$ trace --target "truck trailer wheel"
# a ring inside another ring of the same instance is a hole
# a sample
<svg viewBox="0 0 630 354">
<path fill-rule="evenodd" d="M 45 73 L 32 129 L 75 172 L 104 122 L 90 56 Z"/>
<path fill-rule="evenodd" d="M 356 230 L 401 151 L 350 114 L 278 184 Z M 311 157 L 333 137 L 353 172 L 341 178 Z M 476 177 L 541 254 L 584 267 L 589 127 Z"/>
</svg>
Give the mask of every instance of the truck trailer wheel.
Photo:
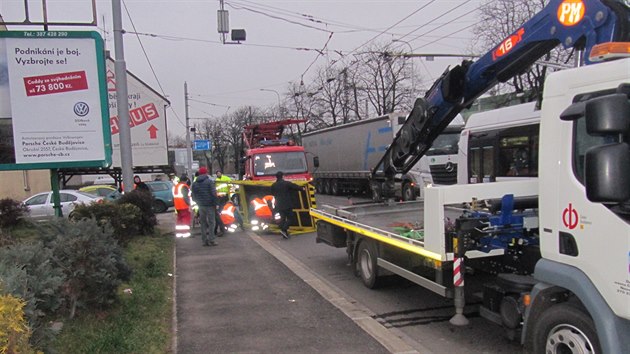
<svg viewBox="0 0 630 354">
<path fill-rule="evenodd" d="M 403 186 L 402 191 L 402 197 L 403 201 L 411 201 L 415 200 L 417 196 L 416 195 L 415 190 L 413 186 L 410 182 L 406 182 Z"/>
<path fill-rule="evenodd" d="M 592 354 L 602 354 L 601 349 L 593 321 L 584 311 L 576 307 L 564 303 L 550 308 L 543 313 L 535 326 L 533 334 L 533 353 L 560 354 L 568 353 L 575 354 L 587 353 Z"/>
<path fill-rule="evenodd" d="M 331 193 L 331 180 L 329 179 L 324 179 L 322 182 L 322 190 L 323 194 L 330 195 Z"/>
<path fill-rule="evenodd" d="M 337 179 L 334 179 L 330 180 L 330 194 L 336 196 L 340 194 L 339 186 L 339 182 Z"/>
<path fill-rule="evenodd" d="M 365 240 L 359 244 L 357 255 L 357 264 L 358 272 L 365 286 L 371 289 L 377 288 L 379 284 L 376 245 L 370 241 Z"/>
</svg>

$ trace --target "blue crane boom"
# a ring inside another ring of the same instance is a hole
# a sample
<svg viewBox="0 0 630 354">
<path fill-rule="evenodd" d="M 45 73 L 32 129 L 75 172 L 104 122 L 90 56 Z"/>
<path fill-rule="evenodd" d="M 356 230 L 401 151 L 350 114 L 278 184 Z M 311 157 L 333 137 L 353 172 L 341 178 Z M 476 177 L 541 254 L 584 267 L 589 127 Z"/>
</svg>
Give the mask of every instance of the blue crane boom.
<svg viewBox="0 0 630 354">
<path fill-rule="evenodd" d="M 595 45 L 607 42 L 629 41 L 630 10 L 623 0 L 551 0 L 546 7 L 499 44 L 475 62 L 467 60 L 442 74 L 422 98 L 417 99 L 410 114 L 377 166 L 372 171 L 373 187 L 379 188 L 384 197 L 388 196 L 395 174 L 406 173 L 420 159 L 431 146 L 433 142 L 461 110 L 469 106 L 480 96 L 499 82 L 505 82 L 524 71 L 544 55 L 559 45 L 584 51 L 587 55 Z M 588 57 L 584 63 L 590 64 Z"/>
</svg>

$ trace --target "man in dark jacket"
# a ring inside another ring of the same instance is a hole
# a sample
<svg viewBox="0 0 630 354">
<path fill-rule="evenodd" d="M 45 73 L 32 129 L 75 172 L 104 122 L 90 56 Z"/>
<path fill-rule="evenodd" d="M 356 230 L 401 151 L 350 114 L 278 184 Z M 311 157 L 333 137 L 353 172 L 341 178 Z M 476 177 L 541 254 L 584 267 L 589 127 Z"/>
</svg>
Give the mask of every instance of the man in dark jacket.
<svg viewBox="0 0 630 354">
<path fill-rule="evenodd" d="M 196 179 L 191 188 L 193 200 L 197 203 L 199 210 L 199 215 L 201 228 L 203 246 L 216 246 L 214 229 L 215 225 L 215 218 L 217 203 L 217 196 L 214 181 L 209 178 L 206 167 L 201 167 L 199 170 L 199 175 Z"/>
<path fill-rule="evenodd" d="M 293 211 L 293 195 L 292 191 L 300 191 L 302 188 L 291 182 L 284 180 L 282 171 L 278 171 L 276 174 L 277 181 L 271 186 L 271 192 L 275 199 L 275 210 L 273 211 L 280 215 L 280 221 L 279 226 L 281 230 L 281 234 L 285 239 L 289 239 L 290 236 L 288 231 L 289 225 L 289 219 Z"/>
</svg>

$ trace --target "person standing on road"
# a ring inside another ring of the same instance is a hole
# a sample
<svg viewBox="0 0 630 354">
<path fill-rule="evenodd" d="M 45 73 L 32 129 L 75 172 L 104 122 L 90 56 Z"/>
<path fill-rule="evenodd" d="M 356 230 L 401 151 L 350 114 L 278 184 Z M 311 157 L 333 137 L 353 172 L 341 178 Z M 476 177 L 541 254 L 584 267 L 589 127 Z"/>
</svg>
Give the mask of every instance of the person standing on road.
<svg viewBox="0 0 630 354">
<path fill-rule="evenodd" d="M 207 174 L 207 170 L 204 166 L 199 169 L 199 175 L 191 187 L 193 199 L 197 204 L 199 209 L 199 215 L 201 227 L 202 241 L 204 246 L 216 246 L 214 229 L 215 225 L 215 217 L 217 205 L 217 196 L 214 181 L 211 180 Z"/>
<path fill-rule="evenodd" d="M 276 180 L 271 187 L 271 191 L 275 199 L 275 210 L 273 211 L 280 215 L 280 221 L 279 226 L 281 230 L 281 234 L 285 239 L 289 239 L 290 237 L 288 229 L 289 227 L 289 219 L 293 211 L 293 205 L 292 191 L 300 191 L 302 188 L 291 182 L 284 180 L 282 171 L 278 171 L 276 174 Z"/>
<path fill-rule="evenodd" d="M 188 178 L 186 175 L 182 175 L 177 185 L 173 189 L 174 206 L 176 210 L 177 219 L 176 220 L 176 237 L 190 237 L 191 233 L 190 224 L 191 226 L 190 198 L 189 194 Z"/>
</svg>

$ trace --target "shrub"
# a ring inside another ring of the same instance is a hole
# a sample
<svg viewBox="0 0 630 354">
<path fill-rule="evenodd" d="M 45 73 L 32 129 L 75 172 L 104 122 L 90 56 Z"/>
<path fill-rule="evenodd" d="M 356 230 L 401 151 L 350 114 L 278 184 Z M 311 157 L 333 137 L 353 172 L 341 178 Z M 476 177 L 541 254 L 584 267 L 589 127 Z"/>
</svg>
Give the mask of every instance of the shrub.
<svg viewBox="0 0 630 354">
<path fill-rule="evenodd" d="M 94 203 L 87 205 L 78 205 L 73 211 L 70 216 L 70 220 L 78 221 L 84 219 L 94 218 L 101 227 L 105 227 L 109 224 L 113 229 L 113 235 L 120 245 L 126 245 L 132 238 L 140 233 L 140 225 L 142 217 L 142 211 L 136 206 L 132 204 L 100 203 Z"/>
<path fill-rule="evenodd" d="M 0 292 L 20 297 L 26 301 L 24 312 L 33 332 L 32 342 L 38 346 L 43 345 L 50 338 L 50 334 L 46 326 L 44 318 L 57 312 L 63 303 L 62 288 L 65 278 L 61 269 L 55 268 L 51 262 L 52 254 L 51 250 L 44 248 L 42 242 L 31 244 L 20 244 L 0 250 L 0 280 L 3 288 Z"/>
<path fill-rule="evenodd" d="M 0 353 L 37 353 L 29 346 L 29 339 L 31 334 L 24 318 L 24 314 L 23 309 L 25 305 L 24 301 L 16 297 L 9 295 L 0 295 Z"/>
<path fill-rule="evenodd" d="M 15 200 L 9 198 L 0 199 L 0 228 L 4 228 L 13 227 L 17 225 L 28 212 L 27 207 L 21 203 Z"/>
<path fill-rule="evenodd" d="M 63 289 L 69 312 L 69 317 L 74 318 L 77 308 L 91 308 L 104 309 L 115 302 L 117 286 L 123 281 L 128 281 L 132 272 L 123 258 L 121 249 L 112 235 L 112 228 L 108 226 L 102 227 L 93 219 L 84 219 L 73 223 L 66 220 L 58 220 L 50 226 L 41 238 L 48 242 L 47 246 L 51 248 L 55 265 L 63 269 L 65 276 L 65 281 Z"/>
<path fill-rule="evenodd" d="M 148 235 L 153 233 L 155 225 L 157 225 L 157 219 L 152 209 L 153 198 L 151 194 L 142 191 L 134 190 L 125 194 L 115 202 L 119 204 L 131 204 L 137 206 L 141 211 L 141 216 L 139 224 L 139 229 L 142 235 Z"/>
</svg>

